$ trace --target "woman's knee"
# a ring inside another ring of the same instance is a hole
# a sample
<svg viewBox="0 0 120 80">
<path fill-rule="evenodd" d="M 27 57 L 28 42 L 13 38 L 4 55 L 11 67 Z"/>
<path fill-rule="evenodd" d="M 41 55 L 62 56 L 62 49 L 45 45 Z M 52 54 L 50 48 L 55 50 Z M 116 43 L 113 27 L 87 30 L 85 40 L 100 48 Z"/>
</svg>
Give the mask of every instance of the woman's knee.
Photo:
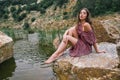
<svg viewBox="0 0 120 80">
<path fill-rule="evenodd" d="M 67 35 L 72 36 L 73 36 L 74 31 L 74 27 L 72 27 L 67 30 Z"/>
<path fill-rule="evenodd" d="M 69 34 L 72 34 L 72 30 L 71 27 L 68 31 Z"/>
<path fill-rule="evenodd" d="M 67 40 L 67 35 L 65 36 L 63 36 L 62 42 L 65 42 L 66 44 Z"/>
<path fill-rule="evenodd" d="M 68 35 L 65 37 L 69 40 L 71 36 L 69 35 Z"/>
<path fill-rule="evenodd" d="M 78 40 L 79 39 L 77 39 L 73 37 L 68 35 L 67 38 L 68 42 L 69 40 L 74 46 Z"/>
</svg>

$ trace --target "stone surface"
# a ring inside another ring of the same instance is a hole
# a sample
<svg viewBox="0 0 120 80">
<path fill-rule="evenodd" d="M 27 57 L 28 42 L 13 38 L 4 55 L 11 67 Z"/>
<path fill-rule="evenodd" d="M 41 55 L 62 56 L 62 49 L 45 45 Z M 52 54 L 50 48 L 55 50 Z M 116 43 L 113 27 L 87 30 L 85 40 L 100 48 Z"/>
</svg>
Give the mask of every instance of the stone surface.
<svg viewBox="0 0 120 80">
<path fill-rule="evenodd" d="M 114 39 L 118 39 L 120 36 L 119 37 L 120 31 L 120 19 L 118 18 L 113 18 L 115 19 L 110 19 L 102 21 L 101 22 L 103 26 L 106 30 L 110 37 Z"/>
<path fill-rule="evenodd" d="M 116 68 L 118 66 L 119 62 L 119 61 L 116 49 L 116 44 L 108 43 L 105 42 L 103 43 L 98 44 L 99 49 L 106 50 L 106 53 L 101 53 L 99 54 L 94 52 L 94 49 L 92 54 L 91 52 L 91 54 L 79 57 L 71 57 L 68 55 L 69 51 L 69 49 L 64 52 L 64 56 L 63 54 L 58 60 L 57 59 L 53 66 L 53 69 L 56 74 L 58 79 L 61 80 L 116 80 L 120 79 L 120 70 Z"/>
<path fill-rule="evenodd" d="M 1 63 L 6 60 L 12 57 L 13 55 L 13 42 L 12 38 L 8 37 L 7 35 L 0 31 L 0 63 Z"/>
</svg>

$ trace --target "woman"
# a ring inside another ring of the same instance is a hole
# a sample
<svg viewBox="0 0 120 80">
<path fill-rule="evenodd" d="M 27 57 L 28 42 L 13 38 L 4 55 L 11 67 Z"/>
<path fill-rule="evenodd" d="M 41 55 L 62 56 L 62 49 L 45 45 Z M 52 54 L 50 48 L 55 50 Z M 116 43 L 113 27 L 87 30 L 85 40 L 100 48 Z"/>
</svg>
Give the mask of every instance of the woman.
<svg viewBox="0 0 120 80">
<path fill-rule="evenodd" d="M 50 63 L 52 62 L 61 55 L 63 54 L 63 52 L 66 48 L 66 46 L 70 43 L 68 42 L 72 43 L 72 47 L 70 49 L 70 56 L 74 57 L 78 57 L 84 55 L 86 55 L 92 52 L 92 44 L 94 47 L 96 52 L 99 53 L 106 52 L 104 51 L 99 51 L 96 43 L 96 39 L 94 33 L 94 32 L 90 19 L 90 14 L 87 8 L 84 8 L 79 12 L 78 17 L 78 22 L 76 26 L 69 28 L 71 29 L 66 30 L 66 31 L 63 36 L 63 39 L 58 48 L 52 55 L 49 59 L 44 62 L 46 63 Z"/>
</svg>

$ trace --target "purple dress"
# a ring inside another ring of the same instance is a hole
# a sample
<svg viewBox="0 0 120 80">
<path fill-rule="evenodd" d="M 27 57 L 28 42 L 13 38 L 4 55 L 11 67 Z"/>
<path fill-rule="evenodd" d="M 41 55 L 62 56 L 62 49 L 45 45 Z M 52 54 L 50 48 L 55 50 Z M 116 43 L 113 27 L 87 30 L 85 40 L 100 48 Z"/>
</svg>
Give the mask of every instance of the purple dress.
<svg viewBox="0 0 120 80">
<path fill-rule="evenodd" d="M 92 45 L 96 42 L 96 38 L 94 33 L 93 30 L 87 31 L 88 32 L 82 31 L 82 26 L 80 25 L 78 25 L 77 34 L 78 32 L 78 40 L 76 44 L 74 45 L 76 46 L 72 46 L 70 50 L 70 54 L 69 52 L 70 56 L 74 57 L 78 57 L 84 55 L 90 54 L 92 51 Z"/>
</svg>

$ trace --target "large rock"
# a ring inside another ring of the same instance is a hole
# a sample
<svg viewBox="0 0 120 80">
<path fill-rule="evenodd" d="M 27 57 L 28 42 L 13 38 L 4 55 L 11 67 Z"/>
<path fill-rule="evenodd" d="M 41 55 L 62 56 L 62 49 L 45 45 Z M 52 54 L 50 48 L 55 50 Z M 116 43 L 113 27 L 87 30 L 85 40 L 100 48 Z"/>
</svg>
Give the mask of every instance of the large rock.
<svg viewBox="0 0 120 80">
<path fill-rule="evenodd" d="M 13 42 L 12 38 L 9 37 L 0 31 L 0 63 L 1 63 L 6 60 L 12 57 L 13 55 Z"/>
<path fill-rule="evenodd" d="M 120 78 L 120 71 L 117 67 L 119 63 L 119 61 L 116 49 L 116 44 L 108 43 L 100 43 L 99 46 L 100 49 L 103 49 L 107 51 L 106 53 L 102 53 L 98 54 L 94 52 L 94 49 L 92 54 L 91 52 L 91 54 L 79 57 L 71 57 L 68 55 L 69 51 L 69 49 L 65 51 L 63 56 L 61 56 L 58 60 L 57 59 L 53 65 L 53 69 L 56 74 L 56 75 L 58 79 L 59 80 L 119 80 Z"/>
<path fill-rule="evenodd" d="M 112 19 L 101 21 L 102 24 L 105 29 L 110 37 L 114 39 L 118 39 L 120 36 L 119 37 L 120 31 L 120 19 L 119 18 L 115 18 L 113 19 Z"/>
</svg>

